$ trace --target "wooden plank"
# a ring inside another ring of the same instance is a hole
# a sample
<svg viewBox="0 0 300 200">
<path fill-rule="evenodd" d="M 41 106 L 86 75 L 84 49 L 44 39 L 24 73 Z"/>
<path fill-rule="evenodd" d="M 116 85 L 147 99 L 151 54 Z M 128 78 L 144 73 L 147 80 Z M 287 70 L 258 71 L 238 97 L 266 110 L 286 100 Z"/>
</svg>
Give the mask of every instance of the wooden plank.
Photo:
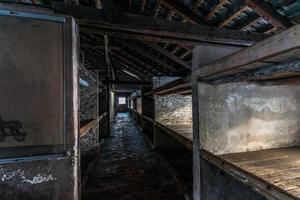
<svg viewBox="0 0 300 200">
<path fill-rule="evenodd" d="M 202 158 L 210 162 L 225 172 L 241 182 L 242 183 L 248 185 L 261 194 L 270 200 L 293 200 L 298 199 L 286 191 L 251 173 L 241 168 L 230 162 L 203 149 L 202 152 Z"/>
<path fill-rule="evenodd" d="M 230 82 L 249 81 L 264 80 L 269 79 L 273 79 L 287 77 L 299 76 L 300 74 L 300 60 L 296 60 L 296 61 L 284 63 L 283 64 L 273 65 L 256 69 L 254 69 L 239 73 L 215 79 L 211 82 L 214 84 L 222 84 Z"/>
<path fill-rule="evenodd" d="M 161 95 L 170 94 L 175 91 L 179 89 L 180 89 L 184 88 L 186 91 L 186 87 L 187 88 L 191 89 L 191 79 L 190 81 L 191 76 L 189 75 L 188 75 L 184 77 L 171 82 L 164 85 L 158 88 L 154 89 L 150 92 L 145 93 L 146 96 L 155 94 L 157 95 Z"/>
<path fill-rule="evenodd" d="M 138 54 L 142 55 L 144 58 L 148 58 L 152 61 L 158 64 L 158 66 L 160 66 L 166 69 L 167 70 L 177 71 L 179 70 L 175 68 L 171 65 L 166 63 L 160 59 L 154 56 L 147 52 L 142 48 L 132 43 L 122 43 L 120 40 L 119 43 L 121 43 L 128 48 L 132 50 L 131 51 L 135 52 L 135 55 Z"/>
<path fill-rule="evenodd" d="M 300 191 L 300 149 L 299 147 L 293 147 L 291 148 L 275 149 L 250 152 L 237 153 L 222 155 L 220 157 L 225 160 L 233 164 L 242 170 L 246 171 L 280 189 L 289 195 L 293 196 L 293 199 L 300 199 L 300 193 L 297 191 Z"/>
<path fill-rule="evenodd" d="M 186 62 L 180 59 L 174 55 L 170 53 L 170 52 L 156 44 L 153 44 L 148 42 L 140 41 L 141 42 L 145 45 L 146 45 L 150 48 L 151 48 L 160 53 L 166 56 L 172 60 L 173 61 L 183 66 L 188 69 L 191 69 L 191 65 Z M 189 51 L 188 53 L 190 53 Z"/>
<path fill-rule="evenodd" d="M 103 11 L 87 7 L 81 6 L 68 5 L 55 2 L 53 8 L 55 12 L 71 15 L 81 20 L 77 21 L 81 26 L 80 31 L 104 35 L 113 35 L 119 37 L 146 39 L 153 41 L 166 41 L 176 43 L 184 43 L 189 45 L 192 43 L 200 43 L 220 45 L 247 46 L 251 45 L 264 38 L 264 35 L 257 33 L 249 33 L 237 30 L 229 30 L 198 24 L 185 24 L 183 23 L 150 17 L 125 13 L 120 15 L 123 20 L 118 23 L 110 22 L 105 19 Z"/>
<path fill-rule="evenodd" d="M 247 65 L 266 60 L 274 59 L 275 58 L 282 54 L 288 54 L 288 52 L 292 52 L 294 50 L 298 50 L 300 47 L 300 35 L 298 34 L 300 30 L 300 25 L 297 25 L 283 32 L 279 33 L 260 42 L 250 47 L 245 48 L 217 61 L 207 65 L 200 68 L 195 72 L 195 76 L 203 79 L 211 77 L 210 76 L 217 75 L 230 70 L 239 68 Z M 284 62 L 284 59 L 281 60 Z"/>
</svg>

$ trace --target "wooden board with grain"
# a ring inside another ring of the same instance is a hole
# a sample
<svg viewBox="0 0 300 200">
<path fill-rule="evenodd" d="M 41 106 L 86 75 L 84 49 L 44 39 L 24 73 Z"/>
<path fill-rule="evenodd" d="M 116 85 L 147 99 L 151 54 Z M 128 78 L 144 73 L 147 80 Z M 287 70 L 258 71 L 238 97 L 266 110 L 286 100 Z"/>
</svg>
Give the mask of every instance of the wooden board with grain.
<svg viewBox="0 0 300 200">
<path fill-rule="evenodd" d="M 276 149 L 259 151 L 238 153 L 221 155 L 220 157 L 225 160 L 231 163 L 244 171 L 246 171 L 255 176 L 260 178 L 292 195 L 298 200 L 300 197 L 300 147 L 296 147 L 292 148 Z"/>
</svg>

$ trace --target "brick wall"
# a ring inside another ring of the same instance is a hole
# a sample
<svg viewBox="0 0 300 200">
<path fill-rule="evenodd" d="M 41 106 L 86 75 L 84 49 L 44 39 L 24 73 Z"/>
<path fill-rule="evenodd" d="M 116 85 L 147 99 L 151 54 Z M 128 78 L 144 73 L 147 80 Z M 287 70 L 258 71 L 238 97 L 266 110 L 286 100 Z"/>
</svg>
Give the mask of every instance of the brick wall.
<svg viewBox="0 0 300 200">
<path fill-rule="evenodd" d="M 154 96 L 155 106 L 155 120 L 165 124 L 170 124 L 170 125 L 174 124 L 179 125 L 191 125 L 192 123 L 192 97 L 190 96 L 186 96 L 174 94 L 173 95 L 163 96 Z"/>
<path fill-rule="evenodd" d="M 98 93 L 97 82 L 94 80 L 97 80 L 97 74 L 93 72 L 89 71 L 87 75 L 87 71 L 82 68 L 81 70 L 80 68 L 80 78 L 81 78 L 89 83 L 89 86 L 86 86 L 80 85 L 80 120 L 82 121 L 92 119 L 97 117 L 98 115 L 99 110 L 98 103 Z"/>
<path fill-rule="evenodd" d="M 173 95 L 161 96 L 155 95 L 154 97 L 155 115 L 155 120 L 168 125 L 176 124 L 177 125 L 192 125 L 192 98 L 191 96 L 187 96 L 175 94 L 171 94 Z M 162 86 L 168 83 L 176 80 L 180 78 L 178 77 L 153 77 L 153 88 L 157 88 Z"/>
</svg>

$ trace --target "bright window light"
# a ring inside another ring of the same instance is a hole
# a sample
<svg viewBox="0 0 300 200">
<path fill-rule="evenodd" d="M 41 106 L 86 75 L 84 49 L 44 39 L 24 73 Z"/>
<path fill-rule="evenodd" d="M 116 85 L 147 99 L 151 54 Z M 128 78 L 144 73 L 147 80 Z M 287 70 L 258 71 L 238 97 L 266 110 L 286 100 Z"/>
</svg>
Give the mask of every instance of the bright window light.
<svg viewBox="0 0 300 200">
<path fill-rule="evenodd" d="M 124 97 L 119 97 L 118 100 L 118 104 L 121 105 L 127 104 L 126 103 L 126 98 Z"/>
<path fill-rule="evenodd" d="M 80 78 L 79 82 L 80 80 L 80 85 L 85 86 L 87 86 L 85 87 L 89 86 L 89 82 L 81 78 Z"/>
</svg>

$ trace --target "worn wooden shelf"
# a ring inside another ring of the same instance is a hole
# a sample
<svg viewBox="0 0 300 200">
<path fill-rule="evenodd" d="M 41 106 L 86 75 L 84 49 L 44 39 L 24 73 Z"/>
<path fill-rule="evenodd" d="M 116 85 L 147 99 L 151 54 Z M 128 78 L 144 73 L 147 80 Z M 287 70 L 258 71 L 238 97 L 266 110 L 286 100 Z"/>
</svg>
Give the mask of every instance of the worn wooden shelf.
<svg viewBox="0 0 300 200">
<path fill-rule="evenodd" d="M 194 75 L 196 79 L 207 80 L 213 80 L 219 78 L 241 73 L 251 70 L 256 70 L 283 64 L 299 59 L 300 53 L 300 24 L 295 26 L 255 44 L 255 45 L 242 49 L 230 55 L 204 66 L 197 66 L 198 69 L 195 71 Z M 295 64 L 283 68 L 280 70 L 275 70 L 271 68 L 265 72 L 256 74 L 256 79 L 260 79 L 260 75 L 264 79 L 279 79 L 291 77 L 300 76 L 299 69 L 299 64 L 293 63 Z M 251 74 L 245 78 L 240 74 L 240 80 L 244 80 L 251 79 Z"/>
<path fill-rule="evenodd" d="M 164 85 L 149 92 L 145 93 L 145 96 L 154 95 L 161 95 L 178 94 L 182 94 L 186 95 L 191 94 L 191 76 L 189 75 L 171 82 Z"/>
<path fill-rule="evenodd" d="M 176 139 L 177 141 L 185 146 L 189 149 L 192 150 L 193 148 L 193 138 L 192 129 L 192 125 L 166 125 L 159 122 L 156 122 L 156 126 L 157 126 L 163 130 L 169 135 Z"/>
<path fill-rule="evenodd" d="M 86 135 L 90 130 L 96 127 L 101 120 L 105 117 L 107 113 L 106 112 L 104 113 L 98 117 L 89 121 L 90 122 L 84 123 L 84 124 L 80 129 L 80 137 L 82 137 Z"/>
<path fill-rule="evenodd" d="M 226 172 L 230 174 L 244 183 L 249 185 L 257 191 L 269 199 L 276 199 L 280 200 L 285 199 L 300 199 L 300 147 L 295 147 L 289 148 L 267 150 L 248 152 L 228 154 L 217 156 L 207 151 L 203 150 L 202 151 L 203 158 L 211 162 Z"/>
</svg>

